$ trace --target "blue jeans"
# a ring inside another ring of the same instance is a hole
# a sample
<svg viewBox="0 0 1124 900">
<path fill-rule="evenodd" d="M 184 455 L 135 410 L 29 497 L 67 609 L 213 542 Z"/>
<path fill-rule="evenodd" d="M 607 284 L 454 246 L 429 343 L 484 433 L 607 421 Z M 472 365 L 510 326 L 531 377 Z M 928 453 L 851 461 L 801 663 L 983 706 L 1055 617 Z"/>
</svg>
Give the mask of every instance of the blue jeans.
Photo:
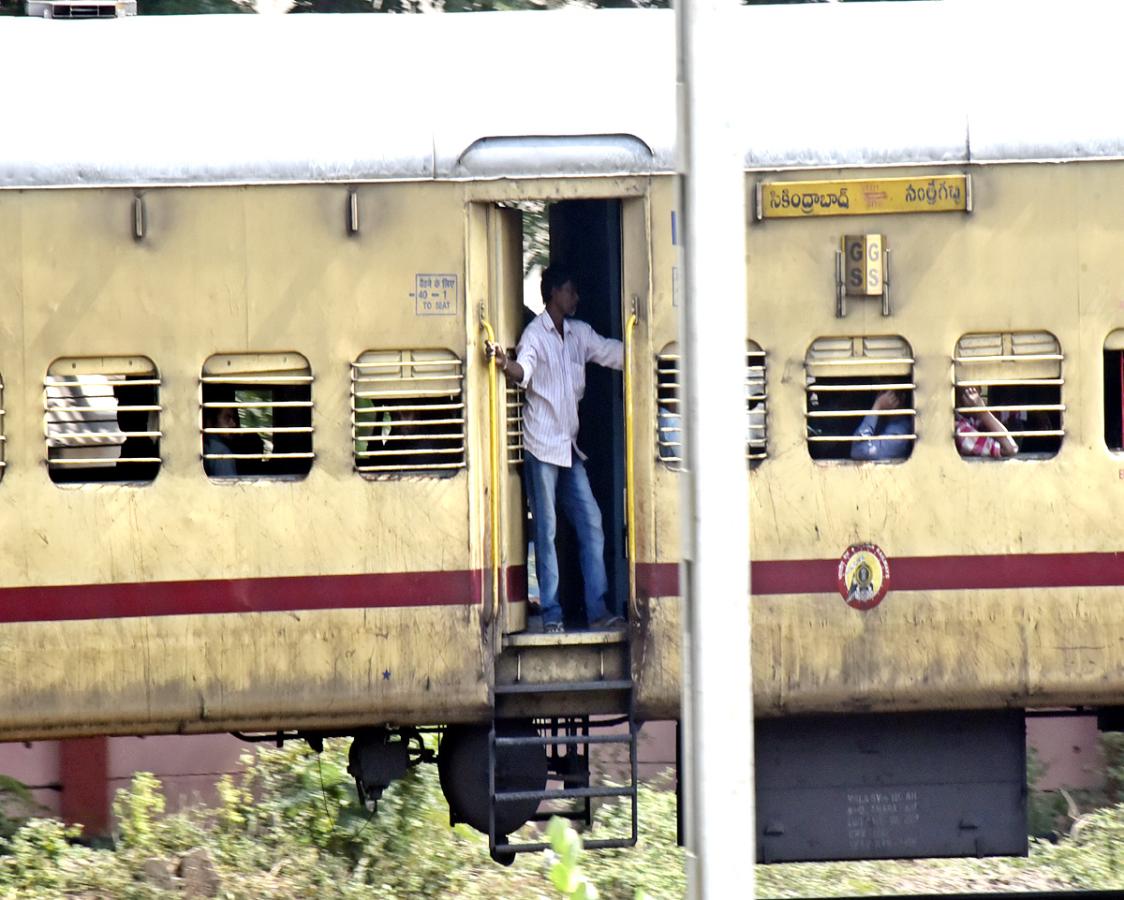
<svg viewBox="0 0 1124 900">
<path fill-rule="evenodd" d="M 544 625 L 561 622 L 563 617 L 559 599 L 559 572 L 555 539 L 557 527 L 556 505 L 560 507 L 575 529 L 578 541 L 580 565 L 585 589 L 585 608 L 589 624 L 608 615 L 605 600 L 608 588 L 604 557 L 604 536 L 601 512 L 593 495 L 583 463 L 575 454 L 570 468 L 544 463 L 525 451 L 524 468 L 526 486 L 533 519 L 536 567 Z"/>
</svg>

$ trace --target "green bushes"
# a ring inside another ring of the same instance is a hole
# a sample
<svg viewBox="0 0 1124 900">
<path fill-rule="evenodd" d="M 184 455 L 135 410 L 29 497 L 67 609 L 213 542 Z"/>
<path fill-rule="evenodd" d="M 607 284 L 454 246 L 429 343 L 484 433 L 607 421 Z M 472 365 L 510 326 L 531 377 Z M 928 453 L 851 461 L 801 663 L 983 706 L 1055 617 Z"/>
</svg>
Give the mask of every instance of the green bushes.
<svg viewBox="0 0 1124 900">
<path fill-rule="evenodd" d="M 214 870 L 218 896 L 226 898 L 372 898 L 453 897 L 470 899 L 557 896 L 548 878 L 551 861 L 542 854 L 521 855 L 509 869 L 498 866 L 488 857 L 487 838 L 462 825 L 451 829 L 435 766 L 418 766 L 386 790 L 374 817 L 359 805 L 346 765 L 346 741 L 329 741 L 320 757 L 299 741 L 244 756 L 244 774 L 219 780 L 217 804 L 167 816 L 159 781 L 147 772 L 135 776 L 128 790 L 120 791 L 113 806 L 117 827 L 112 847 L 93 849 L 78 844 L 79 831 L 49 819 L 28 819 L 0 844 L 0 898 L 41 898 L 65 896 L 147 898 L 182 896 L 189 876 L 183 861 L 190 859 Z M 683 896 L 682 856 L 674 847 L 674 795 L 643 789 L 641 800 L 644 842 L 636 851 L 584 855 L 583 866 L 601 889 L 601 898 L 632 898 L 638 885 L 655 898 Z M 625 810 L 607 809 L 598 814 L 616 834 L 626 828 Z"/>
<path fill-rule="evenodd" d="M 462 826 L 451 829 L 434 766 L 421 765 L 387 789 L 374 818 L 358 804 L 346 767 L 345 741 L 329 742 L 320 758 L 300 742 L 246 756 L 244 774 L 221 779 L 215 805 L 167 815 L 158 779 L 141 773 L 113 804 L 118 828 L 112 846 L 95 849 L 78 844 L 79 831 L 50 819 L 27 819 L 0 838 L 0 898 L 108 897 L 150 900 L 191 895 L 242 898 L 464 898 L 470 900 L 574 896 L 578 890 L 605 900 L 632 900 L 636 897 L 679 898 L 685 895 L 684 854 L 675 844 L 675 794 L 643 787 L 640 792 L 641 843 L 634 849 L 580 853 L 581 885 L 570 877 L 580 862 L 571 840 L 558 854 L 522 854 L 509 869 L 498 866 L 489 859 L 486 838 Z M 756 869 L 760 896 L 791 897 L 974 890 L 1124 887 L 1124 803 L 1082 817 L 1058 845 L 1033 841 L 1030 859 L 962 860 L 763 866 Z M 627 833 L 629 810 L 625 805 L 600 808 L 594 835 Z"/>
</svg>

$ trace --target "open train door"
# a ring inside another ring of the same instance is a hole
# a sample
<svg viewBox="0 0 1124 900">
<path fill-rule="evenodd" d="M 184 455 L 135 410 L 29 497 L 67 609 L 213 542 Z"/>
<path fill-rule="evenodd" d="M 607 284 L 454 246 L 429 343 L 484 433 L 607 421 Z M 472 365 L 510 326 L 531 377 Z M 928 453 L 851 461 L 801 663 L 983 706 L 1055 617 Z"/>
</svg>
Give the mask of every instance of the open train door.
<svg viewBox="0 0 1124 900">
<path fill-rule="evenodd" d="M 489 456 L 483 474 L 488 543 L 485 549 L 489 567 L 488 590 L 484 602 L 493 604 L 493 612 L 503 634 L 525 630 L 527 621 L 526 511 L 522 483 L 521 391 L 496 371 L 488 421 Z M 494 340 L 513 354 L 524 324 L 523 289 L 523 236 L 522 213 L 517 209 L 475 202 L 470 208 L 470 274 L 474 296 L 484 298 L 483 331 L 491 330 Z"/>
<path fill-rule="evenodd" d="M 646 333 L 649 275 L 649 250 L 647 196 L 565 200 L 549 206 L 550 262 L 564 262 L 578 276 L 581 300 L 575 317 L 589 323 L 599 334 L 637 346 Z M 580 408 L 579 444 L 588 457 L 586 467 L 594 495 L 602 512 L 605 535 L 605 560 L 609 586 L 608 607 L 623 616 L 635 594 L 634 576 L 637 515 L 643 513 L 635 483 L 646 467 L 637 465 L 637 450 L 630 436 L 637 392 L 650 389 L 646 366 L 633 351 L 626 363 L 630 384 L 619 374 L 592 365 L 587 368 L 586 393 Z M 560 578 L 563 596 L 581 596 L 576 547 L 572 553 L 560 552 Z M 639 455 L 650 454 L 650 444 L 645 444 Z M 565 529 L 560 525 L 562 544 L 566 543 Z M 631 388 L 631 410 L 626 388 Z"/>
</svg>

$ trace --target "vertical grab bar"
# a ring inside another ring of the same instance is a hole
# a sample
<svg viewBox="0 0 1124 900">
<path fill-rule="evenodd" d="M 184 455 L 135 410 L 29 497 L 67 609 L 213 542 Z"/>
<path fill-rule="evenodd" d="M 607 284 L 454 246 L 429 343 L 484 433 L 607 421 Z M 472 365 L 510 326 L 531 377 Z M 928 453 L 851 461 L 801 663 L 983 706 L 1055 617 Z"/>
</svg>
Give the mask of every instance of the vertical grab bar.
<svg viewBox="0 0 1124 900">
<path fill-rule="evenodd" d="M 491 355 L 488 362 L 489 445 L 489 465 L 491 485 L 489 530 L 490 534 L 492 580 L 492 621 L 498 620 L 500 605 L 500 530 L 499 525 L 500 509 L 499 494 L 500 490 L 499 457 L 499 420 L 497 408 L 497 376 L 495 356 Z M 481 307 L 480 323 L 489 344 L 495 344 L 494 330 L 485 317 Z"/>
<path fill-rule="evenodd" d="M 634 613 L 636 606 L 636 569 L 635 498 L 634 445 L 633 376 L 633 330 L 638 320 L 635 297 L 632 311 L 626 323 L 624 337 L 625 448 L 626 458 L 626 520 L 629 585 L 629 613 Z"/>
</svg>

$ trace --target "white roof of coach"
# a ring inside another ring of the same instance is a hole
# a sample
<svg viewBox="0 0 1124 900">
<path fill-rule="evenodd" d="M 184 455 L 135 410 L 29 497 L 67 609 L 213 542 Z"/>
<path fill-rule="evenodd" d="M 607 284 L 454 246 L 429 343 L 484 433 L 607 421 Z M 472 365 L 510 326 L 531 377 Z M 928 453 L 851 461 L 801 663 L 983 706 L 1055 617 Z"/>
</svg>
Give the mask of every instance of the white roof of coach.
<svg viewBox="0 0 1124 900">
<path fill-rule="evenodd" d="M 674 19 L 669 11 L 569 11 L 553 12 L 401 16 L 384 15 L 139 17 L 108 21 L 0 20 L 0 57 L 23 84 L 7 94 L 0 118 L 0 187 L 309 182 L 670 171 L 674 166 Z M 1106 1 L 1036 7 L 1020 3 L 948 0 L 942 3 L 815 4 L 742 9 L 728 52 L 737 53 L 742 75 L 725 98 L 743 126 L 747 168 L 823 167 L 1124 157 L 1124 111 L 1111 95 L 1124 10 Z"/>
</svg>

